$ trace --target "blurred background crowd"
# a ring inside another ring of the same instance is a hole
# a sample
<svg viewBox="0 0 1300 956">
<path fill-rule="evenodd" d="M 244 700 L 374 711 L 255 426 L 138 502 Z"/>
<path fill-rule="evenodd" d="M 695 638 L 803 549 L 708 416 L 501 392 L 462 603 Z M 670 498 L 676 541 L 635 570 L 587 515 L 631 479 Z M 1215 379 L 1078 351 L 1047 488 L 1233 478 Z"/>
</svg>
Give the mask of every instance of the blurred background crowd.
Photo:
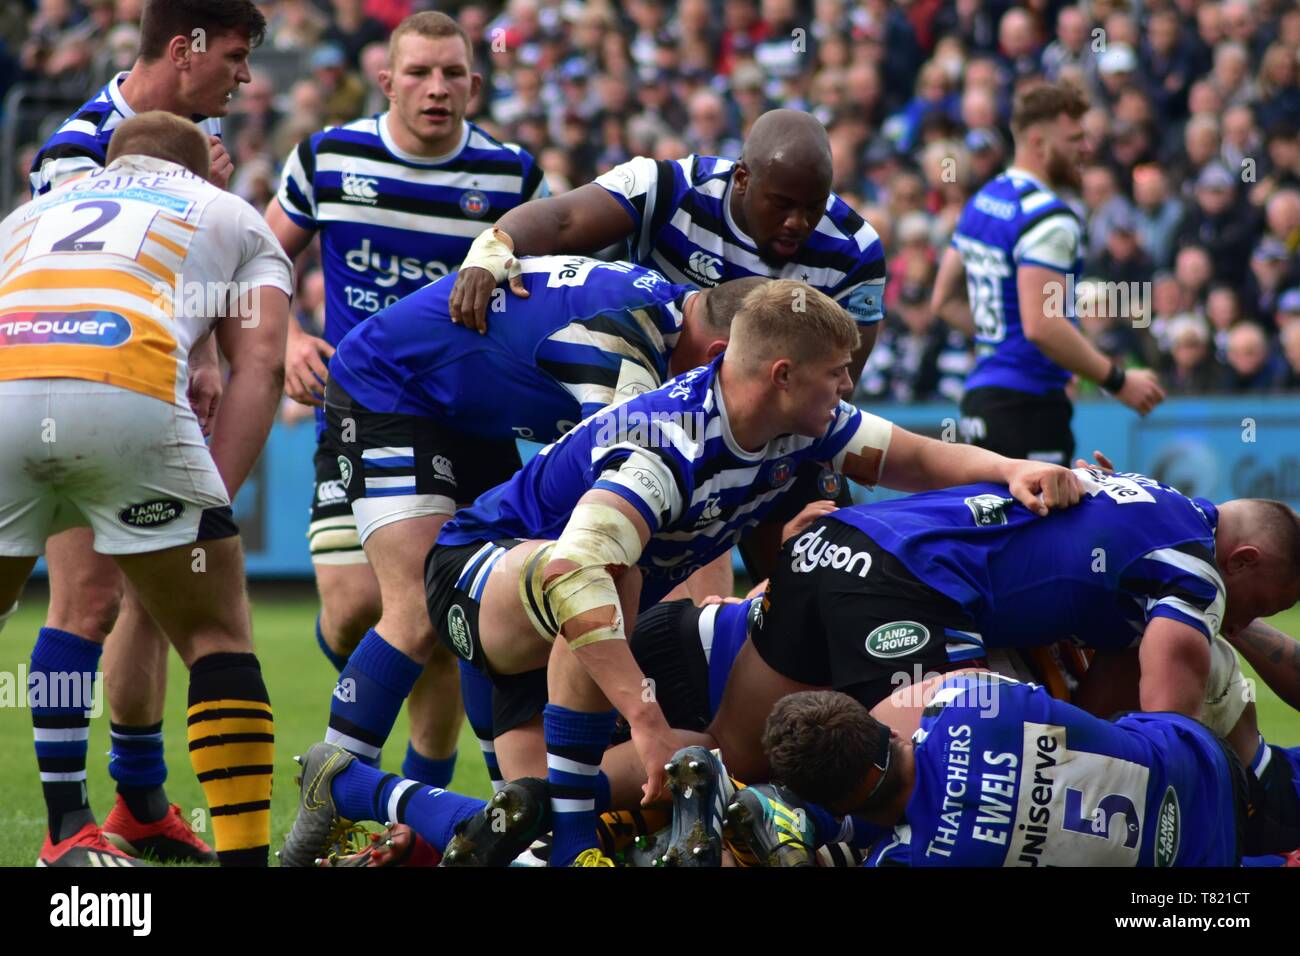
<svg viewBox="0 0 1300 956">
<path fill-rule="evenodd" d="M 417 0 L 268 0 L 268 40 L 252 55 L 253 82 L 242 89 L 223 128 L 237 170 L 230 188 L 261 209 L 277 189 L 279 165 L 297 141 L 319 129 L 385 109 L 375 78 L 385 63 L 387 33 L 407 14 L 432 7 L 457 16 L 473 40 L 483 89 L 470 118 L 501 140 L 518 142 L 539 158 L 553 192 L 564 192 L 637 154 L 672 160 L 694 152 L 736 157 L 750 123 L 774 105 L 807 109 L 826 125 L 834 152 L 834 189 L 877 229 L 887 250 L 886 326 L 857 387 L 859 400 L 957 400 L 973 358 L 971 343 L 936 320 L 928 306 L 936 264 L 967 198 L 1010 162 L 1009 111 L 1015 91 L 1041 78 L 1074 80 L 1094 104 L 1084 120 L 1092 155 L 1075 205 L 1087 228 L 1078 312 L 1084 332 L 1112 358 L 1161 370 L 1170 394 L 1236 394 L 1300 389 L 1300 8 L 1291 0 L 1094 0 L 1090 2 L 963 0 L 510 0 L 506 4 Z M 26 199 L 26 174 L 38 145 L 64 117 L 134 59 L 141 0 L 6 0 L 0 15 L 2 206 L 6 209 Z M 300 270 L 300 320 L 315 326 L 324 297 L 320 271 Z"/>
</svg>

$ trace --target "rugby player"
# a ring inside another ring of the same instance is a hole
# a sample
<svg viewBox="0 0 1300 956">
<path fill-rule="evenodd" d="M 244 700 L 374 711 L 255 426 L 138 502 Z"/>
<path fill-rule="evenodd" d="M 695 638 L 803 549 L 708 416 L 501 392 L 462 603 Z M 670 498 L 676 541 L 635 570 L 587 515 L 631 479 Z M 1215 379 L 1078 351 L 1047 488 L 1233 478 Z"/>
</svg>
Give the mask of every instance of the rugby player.
<svg viewBox="0 0 1300 956">
<path fill-rule="evenodd" d="M 361 542 L 381 587 L 383 612 L 379 621 L 349 658 L 331 701 L 328 740 L 374 763 L 435 639 L 424 597 L 424 561 L 441 528 L 457 506 L 510 479 L 519 466 L 514 436 L 550 443 L 582 419 L 617 401 L 657 388 L 667 378 L 709 362 L 726 347 L 731 316 L 747 291 L 768 280 L 752 278 L 730 281 L 704 293 L 665 281 L 657 272 L 631 265 L 572 256 L 526 258 L 521 262 L 530 297 L 503 300 L 503 308 L 483 337 L 449 321 L 447 303 L 454 275 L 436 281 L 358 325 L 342 339 L 331 360 L 325 402 L 328 452 L 337 457 Z M 484 751 L 494 786 L 501 782 L 492 747 L 491 685 L 468 665 L 463 676 L 466 710 Z M 367 692 L 374 682 L 388 685 L 397 696 Z"/>
<path fill-rule="evenodd" d="M 1078 500 L 1077 476 L 1057 466 L 1008 460 L 976 448 L 923 439 L 841 401 L 850 388 L 848 365 L 859 334 L 850 315 L 825 295 L 800 283 L 777 279 L 751 291 L 733 319 L 731 340 L 721 356 L 647 393 L 585 420 L 530 461 L 511 481 L 490 491 L 444 526 L 425 568 L 429 612 L 442 642 L 493 679 L 496 751 L 506 777 L 540 776 L 544 765 L 551 788 L 555 838 L 551 863 L 602 865 L 594 847 L 601 759 L 615 722 L 611 705 L 629 722 L 649 800 L 662 790 L 664 763 L 680 748 L 627 649 L 624 625 L 692 572 L 722 553 L 789 488 L 801 460 L 827 462 L 863 484 L 914 490 L 980 477 L 1008 483 L 1010 493 L 1038 514 Z M 301 858 L 316 852 L 307 824 L 289 833 L 285 851 Z M 324 771 L 309 762 L 302 779 L 319 788 Z"/>
<path fill-rule="evenodd" d="M 167 641 L 131 591 L 124 594 L 122 574 L 111 559 L 92 550 L 92 531 L 78 527 L 54 536 L 45 549 L 51 591 L 46 623 L 38 640 L 86 641 L 103 648 L 111 727 L 110 774 L 118 784 L 115 805 L 105 821 L 105 831 L 117 844 L 167 860 L 212 860 L 212 852 L 169 802 L 163 786 L 167 772 L 163 754 L 162 720 L 165 696 Z M 139 112 L 161 110 L 199 122 L 209 140 L 209 182 L 224 189 L 234 168 L 220 138 L 220 121 L 239 86 L 250 81 L 247 57 L 264 36 L 266 22 L 252 0 L 148 0 L 142 12 L 139 56 L 129 72 L 118 74 L 56 130 L 35 158 L 30 177 L 33 195 L 43 195 L 70 178 L 102 167 L 116 128 Z M 42 785 L 48 812 L 49 838 L 56 847 L 94 821 L 85 790 L 85 760 L 69 754 L 56 772 L 42 768 Z M 189 354 L 189 400 L 206 435 L 211 431 L 222 389 L 215 337 L 206 337 Z M 228 512 L 214 512 L 199 534 L 227 534 L 233 525 Z"/>
<path fill-rule="evenodd" d="M 750 641 L 738 656 L 710 732 L 734 773 L 746 780 L 767 779 L 767 767 L 758 744 L 763 720 L 778 698 L 798 690 L 833 687 L 872 707 L 901 686 L 918 683 L 921 675 L 986 661 L 1001 649 L 1047 645 L 1068 638 L 1102 650 L 1136 649 L 1141 674 L 1135 702 L 1144 709 L 1200 715 L 1211 670 L 1211 641 L 1219 631 L 1230 638 L 1257 618 L 1290 608 L 1300 596 L 1300 521 L 1284 504 L 1247 498 L 1216 506 L 1203 499 L 1191 499 L 1143 475 L 1075 469 L 1086 493 L 1076 508 L 1040 521 L 993 484 L 980 484 L 834 511 L 787 544 L 757 616 Z"/>
<path fill-rule="evenodd" d="M 709 287 L 726 280 L 753 275 L 802 281 L 837 300 L 859 323 L 860 338 L 849 367 L 855 381 L 875 340 L 882 315 L 885 264 L 883 247 L 874 228 L 831 191 L 831 151 L 824 126 L 808 113 L 778 108 L 757 118 L 737 160 L 696 154 L 671 162 L 637 156 L 571 193 L 518 207 L 478 237 L 463 264 L 451 300 L 452 319 L 481 328 L 497 284 L 511 277 L 510 289 L 518 295 L 516 256 L 591 252 L 625 240 L 630 261 L 658 270 L 674 282 Z M 810 463 L 800 472 L 798 489 L 740 544 L 752 580 L 767 577 L 780 547 L 780 528 L 811 500 L 834 499 L 849 505 L 848 486 L 834 473 Z M 730 594 L 732 586 L 729 562 L 713 568 L 696 592 Z"/>
<path fill-rule="evenodd" d="M 855 812 L 895 831 L 870 854 L 871 865 L 968 866 L 1235 866 L 1246 847 L 1260 853 L 1260 813 L 1251 805 L 1248 775 L 1231 747 L 1196 720 L 1181 713 L 1134 712 L 1109 722 L 1052 697 L 1044 688 L 985 672 L 940 675 L 911 740 L 904 739 L 850 696 L 832 691 L 804 691 L 785 697 L 773 708 L 762 738 L 774 774 L 800 794 L 840 813 Z"/>
<path fill-rule="evenodd" d="M 1074 306 L 1075 284 L 1080 277 L 1083 259 L 1082 227 L 1077 215 L 1058 193 L 1078 187 L 1087 149 L 1081 118 L 1089 103 L 1072 85 L 1036 85 L 1017 96 L 1012 119 L 1015 142 L 1013 165 L 983 187 L 965 206 L 936 277 L 931 304 L 935 313 L 976 341 L 977 362 L 967 379 L 961 405 L 963 438 L 1005 455 L 1068 464 L 1073 454 L 1072 407 L 1065 389 L 1073 375 L 1098 384 L 1144 416 L 1165 398 L 1152 370 L 1127 370 L 1102 354 L 1078 330 Z"/>
<path fill-rule="evenodd" d="M 273 737 L 271 709 L 252 645 L 239 537 L 229 517 L 230 492 L 243 482 L 266 440 L 282 388 L 284 335 L 292 286 L 290 263 L 253 207 L 207 182 L 210 144 L 193 122 L 156 110 L 128 119 L 115 132 L 104 168 L 77 177 L 16 211 L 0 225 L 5 272 L 0 278 L 0 386 L 8 412 L 0 429 L 0 605 L 11 607 L 49 535 L 76 523 L 91 526 L 95 550 L 121 567 L 144 608 L 170 638 L 190 672 L 188 720 L 191 759 L 209 803 L 218 858 L 225 865 L 266 865 L 269 839 Z M 79 688 L 92 686 L 100 644 L 71 634 L 46 631 L 33 651 L 30 686 L 37 758 L 43 781 L 83 791 L 89 716 L 86 694 L 60 694 L 70 676 Z M 216 334 L 230 365 L 230 387 L 209 450 L 187 396 L 187 355 L 208 334 Z M 132 865 L 132 859 L 109 846 L 92 818 L 74 834 L 51 833 L 39 857 L 42 866 Z M 204 315 L 184 289 L 221 290 L 230 314 Z"/>
<path fill-rule="evenodd" d="M 378 76 L 391 107 L 387 112 L 315 134 L 299 144 L 285 162 L 278 198 L 269 204 L 266 218 L 289 256 L 295 260 L 319 231 L 326 294 L 324 338 L 315 338 L 291 323 L 286 358 L 286 394 L 300 402 L 321 407 L 328 372 L 326 362 L 347 331 L 457 266 L 482 228 L 518 203 L 547 194 L 542 172 L 528 152 L 497 142 L 465 118 L 466 106 L 482 86 L 468 37 L 455 21 L 441 12 L 422 12 L 406 18 L 390 35 L 388 65 Z M 315 491 L 309 532 L 310 548 L 321 601 L 316 641 L 338 671 L 363 637 L 371 635 L 381 610 L 380 588 L 356 533 L 356 523 L 342 487 L 338 456 L 323 448 L 324 411 L 318 411 Z M 461 712 L 455 659 L 438 648 L 412 696 L 412 739 L 403 767 L 407 776 L 441 786 L 451 781 Z"/>
</svg>

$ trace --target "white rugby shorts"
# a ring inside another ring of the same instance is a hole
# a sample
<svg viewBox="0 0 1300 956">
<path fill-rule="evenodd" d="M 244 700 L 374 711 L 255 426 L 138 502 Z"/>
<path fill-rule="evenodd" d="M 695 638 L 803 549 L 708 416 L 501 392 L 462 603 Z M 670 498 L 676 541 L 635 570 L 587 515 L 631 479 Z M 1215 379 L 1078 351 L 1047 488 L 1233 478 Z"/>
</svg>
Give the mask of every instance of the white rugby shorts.
<svg viewBox="0 0 1300 956">
<path fill-rule="evenodd" d="M 46 538 L 70 527 L 89 525 L 94 531 L 94 550 L 107 555 L 152 552 L 195 542 L 204 510 L 231 503 L 192 410 L 105 383 L 63 378 L 0 381 L 0 556 L 35 556 L 44 552 Z"/>
</svg>

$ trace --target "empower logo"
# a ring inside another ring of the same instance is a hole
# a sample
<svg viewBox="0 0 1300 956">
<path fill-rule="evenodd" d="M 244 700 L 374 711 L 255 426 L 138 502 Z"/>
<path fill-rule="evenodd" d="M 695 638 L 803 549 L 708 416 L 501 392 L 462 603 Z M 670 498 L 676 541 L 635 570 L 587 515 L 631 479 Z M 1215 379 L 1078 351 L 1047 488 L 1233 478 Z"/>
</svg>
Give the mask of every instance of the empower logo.
<svg viewBox="0 0 1300 956">
<path fill-rule="evenodd" d="M 28 312 L 10 313 L 0 318 L 0 347 L 20 345 L 89 345 L 105 347 L 119 346 L 129 340 L 132 334 L 132 327 L 126 317 L 107 311 L 85 311 L 72 313 L 44 313 Z"/>
</svg>

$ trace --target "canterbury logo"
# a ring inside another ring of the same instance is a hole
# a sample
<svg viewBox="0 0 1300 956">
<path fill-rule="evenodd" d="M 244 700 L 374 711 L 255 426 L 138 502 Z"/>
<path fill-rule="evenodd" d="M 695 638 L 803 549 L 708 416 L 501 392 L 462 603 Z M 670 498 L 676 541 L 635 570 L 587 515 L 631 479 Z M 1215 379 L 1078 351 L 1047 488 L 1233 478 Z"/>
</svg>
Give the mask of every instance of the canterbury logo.
<svg viewBox="0 0 1300 956">
<path fill-rule="evenodd" d="M 716 282 L 721 279 L 722 274 L 721 267 L 721 259 L 698 250 L 690 254 L 688 261 L 688 269 L 703 278 L 712 282 Z"/>
<path fill-rule="evenodd" d="M 377 184 L 378 180 L 372 177 L 366 177 L 345 171 L 342 175 L 342 192 L 345 199 L 374 204 L 378 198 Z"/>
<path fill-rule="evenodd" d="M 435 473 L 438 477 L 450 482 L 454 484 L 455 482 L 452 465 L 448 458 L 442 456 L 434 456 L 432 459 L 432 466 Z"/>
</svg>

